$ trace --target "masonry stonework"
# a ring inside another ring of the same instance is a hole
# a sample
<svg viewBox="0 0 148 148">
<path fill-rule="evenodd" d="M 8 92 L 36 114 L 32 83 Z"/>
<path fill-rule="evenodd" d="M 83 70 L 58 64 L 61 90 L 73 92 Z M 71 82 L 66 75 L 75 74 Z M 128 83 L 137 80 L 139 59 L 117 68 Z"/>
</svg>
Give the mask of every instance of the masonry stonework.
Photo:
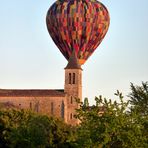
<svg viewBox="0 0 148 148">
<path fill-rule="evenodd" d="M 75 113 L 76 115 L 75 109 L 77 109 L 79 107 L 77 101 L 76 103 L 76 99 L 80 99 L 81 102 L 82 94 L 82 87 L 80 75 L 81 75 L 81 70 L 79 69 L 65 69 L 65 85 L 64 90 L 65 92 L 68 96 L 67 101 L 67 110 L 68 118 L 67 116 L 68 123 L 73 124 L 78 124 L 79 121 L 74 118 Z"/>
<path fill-rule="evenodd" d="M 65 69 L 65 81 L 64 90 L 51 90 L 49 89 L 45 90 L 39 89 L 41 90 L 22 90 L 4 89 L 0 89 L 0 103 L 4 105 L 4 107 L 10 106 L 18 109 L 22 109 L 31 110 L 39 113 L 48 115 L 49 116 L 53 116 L 62 119 L 67 123 L 73 125 L 79 124 L 79 123 L 78 119 L 74 118 L 74 116 L 76 112 L 75 111 L 79 106 L 77 102 L 76 103 L 76 98 L 80 99 L 81 102 L 82 100 L 82 71 L 81 67 L 78 62 L 78 60 L 75 53 L 73 53 L 69 60 L 69 61 Z"/>
</svg>

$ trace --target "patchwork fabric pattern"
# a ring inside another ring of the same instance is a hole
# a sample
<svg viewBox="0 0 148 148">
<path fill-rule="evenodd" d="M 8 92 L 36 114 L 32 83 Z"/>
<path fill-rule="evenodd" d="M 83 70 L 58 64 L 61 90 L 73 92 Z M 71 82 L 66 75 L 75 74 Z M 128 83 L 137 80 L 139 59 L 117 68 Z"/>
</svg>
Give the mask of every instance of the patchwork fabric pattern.
<svg viewBox="0 0 148 148">
<path fill-rule="evenodd" d="M 84 64 L 85 62 L 95 50 L 99 45 L 107 32 L 110 23 L 110 19 L 108 11 L 105 6 L 101 3 L 95 0 L 58 0 L 52 5 L 48 11 L 46 19 L 48 31 L 56 45 L 67 60 L 69 59 L 74 49 L 79 60 L 80 64 Z"/>
</svg>

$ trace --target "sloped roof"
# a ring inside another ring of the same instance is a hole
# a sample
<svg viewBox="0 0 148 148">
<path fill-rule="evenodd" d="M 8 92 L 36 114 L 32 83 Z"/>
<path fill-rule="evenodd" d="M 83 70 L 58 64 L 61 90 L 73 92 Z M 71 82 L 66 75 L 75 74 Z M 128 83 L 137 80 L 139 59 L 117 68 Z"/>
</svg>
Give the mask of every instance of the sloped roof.
<svg viewBox="0 0 148 148">
<path fill-rule="evenodd" d="M 57 97 L 55 96 L 60 97 L 64 97 L 66 94 L 63 89 L 59 90 L 42 89 L 23 89 L 25 90 L 21 89 L 0 89 L 0 97 L 10 97 L 8 96 L 15 97 L 26 97 L 24 96 L 29 97 L 47 97 L 45 96 L 51 97 L 49 96 L 54 97 L 54 96 Z"/>
<path fill-rule="evenodd" d="M 73 51 L 73 52 L 70 58 L 69 59 L 67 66 L 66 65 L 65 69 L 82 69 L 80 63 L 79 65 L 78 59 L 74 50 Z"/>
</svg>

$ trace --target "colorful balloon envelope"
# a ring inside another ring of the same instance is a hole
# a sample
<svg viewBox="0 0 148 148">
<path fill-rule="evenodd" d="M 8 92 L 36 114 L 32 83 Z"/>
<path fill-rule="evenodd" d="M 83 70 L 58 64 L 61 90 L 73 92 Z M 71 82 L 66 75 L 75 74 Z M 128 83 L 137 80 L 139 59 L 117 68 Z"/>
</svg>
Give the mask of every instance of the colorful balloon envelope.
<svg viewBox="0 0 148 148">
<path fill-rule="evenodd" d="M 108 11 L 105 6 L 101 3 L 95 0 L 58 0 L 52 5 L 48 11 L 46 19 L 47 27 L 50 35 L 57 46 L 68 61 L 74 49 L 79 61 L 79 62 L 82 66 L 91 55 L 99 45 L 106 34 L 110 23 L 110 19 Z"/>
</svg>

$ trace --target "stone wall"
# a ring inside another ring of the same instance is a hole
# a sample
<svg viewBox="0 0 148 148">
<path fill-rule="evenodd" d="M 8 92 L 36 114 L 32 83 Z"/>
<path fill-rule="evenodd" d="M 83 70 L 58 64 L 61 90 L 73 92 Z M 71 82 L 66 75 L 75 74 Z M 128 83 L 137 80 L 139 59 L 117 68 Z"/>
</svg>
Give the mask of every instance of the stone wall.
<svg viewBox="0 0 148 148">
<path fill-rule="evenodd" d="M 0 103 L 5 103 L 7 102 L 11 103 L 15 106 L 20 109 L 25 109 L 30 110 L 41 113 L 41 114 L 45 114 L 49 116 L 54 116 L 58 118 L 63 118 L 66 123 L 67 121 L 67 105 L 66 98 L 64 97 L 33 97 L 29 97 L 25 96 L 27 97 L 0 97 Z"/>
</svg>

